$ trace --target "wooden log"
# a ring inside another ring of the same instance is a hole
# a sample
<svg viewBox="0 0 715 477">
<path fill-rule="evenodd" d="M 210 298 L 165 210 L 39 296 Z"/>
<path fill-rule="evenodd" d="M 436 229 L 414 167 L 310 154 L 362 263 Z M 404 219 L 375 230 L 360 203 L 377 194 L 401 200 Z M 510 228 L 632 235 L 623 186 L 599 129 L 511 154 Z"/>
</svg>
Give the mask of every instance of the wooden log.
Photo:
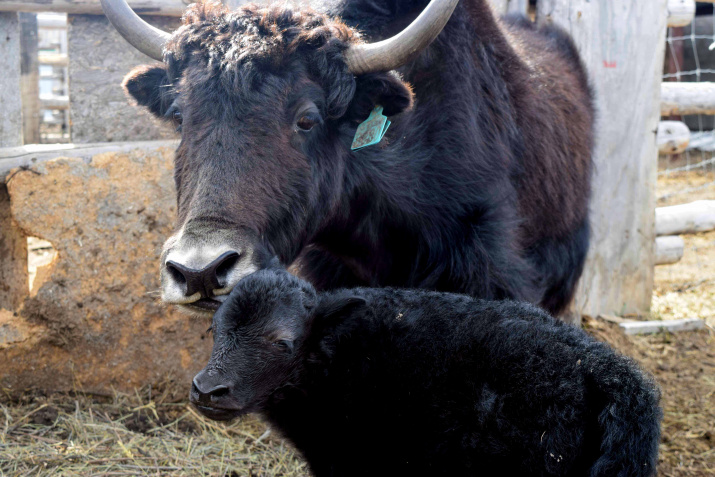
<svg viewBox="0 0 715 477">
<path fill-rule="evenodd" d="M 691 24 L 695 17 L 696 5 L 695 0 L 668 0 L 668 27 L 682 27 Z"/>
<path fill-rule="evenodd" d="M 43 65 L 48 65 L 60 67 L 67 67 L 69 64 L 69 60 L 68 55 L 60 54 L 39 54 L 38 57 L 38 62 Z"/>
<path fill-rule="evenodd" d="M 67 29 L 67 21 L 65 17 L 61 15 L 47 14 L 37 14 L 37 21 L 38 27 L 44 29 L 59 30 L 63 30 Z"/>
<path fill-rule="evenodd" d="M 489 0 L 490 5 L 491 4 L 494 11 L 497 15 L 501 15 L 506 14 L 509 1 L 510 0 Z"/>
<path fill-rule="evenodd" d="M 688 147 L 690 140 L 690 131 L 687 125 L 680 121 L 661 121 L 658 126 L 657 139 L 658 149 L 660 154 L 678 154 L 684 152 Z"/>
<path fill-rule="evenodd" d="M 525 15 L 528 13 L 529 4 L 529 0 L 489 0 L 493 7 L 495 12 L 499 15 L 503 15 L 507 13 L 519 13 Z"/>
<path fill-rule="evenodd" d="M 529 7 L 529 0 L 508 0 L 507 13 L 516 13 L 524 15 L 527 15 Z"/>
<path fill-rule="evenodd" d="M 705 324 L 703 320 L 691 318 L 675 320 L 625 322 L 618 325 L 627 335 L 644 334 L 654 334 L 665 330 L 669 332 L 692 331 L 704 328 Z"/>
<path fill-rule="evenodd" d="M 75 14 L 85 14 L 102 15 L 103 13 L 99 0 L 0 0 L 0 11 L 25 12 L 57 12 Z M 180 17 L 187 5 L 194 2 L 183 0 L 128 0 L 129 5 L 139 14 L 145 14 Z"/>
<path fill-rule="evenodd" d="M 10 12 L 0 13 L 0 68 L 2 72 L 0 76 L 0 147 L 10 147 L 23 145 L 22 132 L 22 109 L 20 89 L 21 79 L 21 39 L 20 25 L 17 13 Z"/>
<path fill-rule="evenodd" d="M 656 219 L 656 232 L 658 236 L 685 234 L 702 232 L 715 230 L 715 200 L 700 200 L 690 203 L 673 206 L 656 208 L 655 221 Z"/>
<path fill-rule="evenodd" d="M 29 294 L 28 267 L 27 238 L 25 234 L 12 217 L 10 211 L 10 198 L 5 183 L 0 183 L 0 313 L 3 309 L 12 310 L 19 308 L 25 297 Z"/>
<path fill-rule="evenodd" d="M 21 32 L 21 90 L 23 133 L 23 140 L 25 144 L 34 144 L 40 142 L 39 78 L 38 51 L 38 24 L 37 15 L 30 13 L 19 13 Z"/>
<path fill-rule="evenodd" d="M 65 110 L 69 109 L 70 105 L 69 97 L 67 96 L 44 95 L 40 95 L 40 109 L 47 110 Z"/>
<path fill-rule="evenodd" d="M 666 116 L 700 114 L 711 115 L 715 115 L 715 83 L 709 82 L 694 83 L 676 82 L 664 82 L 661 87 L 661 115 Z"/>
<path fill-rule="evenodd" d="M 655 247 L 656 265 L 664 265 L 678 262 L 683 257 L 684 251 L 684 240 L 679 236 L 675 235 L 673 236 L 665 236 L 657 237 Z"/>
<path fill-rule="evenodd" d="M 11 170 L 19 167 L 30 168 L 34 165 L 60 157 L 81 158 L 88 160 L 99 153 L 120 153 L 139 149 L 154 150 L 164 147 L 177 148 L 178 141 L 168 140 L 170 141 L 150 141 L 78 144 L 47 144 L 40 145 L 36 144 L 9 148 L 0 148 L 0 185 L 6 181 Z"/>
<path fill-rule="evenodd" d="M 667 0 L 538 0 L 537 5 L 537 23 L 542 24 L 556 23 L 571 34 L 583 60 L 595 91 L 599 106 L 592 185 L 590 250 L 575 298 L 574 310 L 588 315 L 646 313 L 651 305 L 655 256 L 655 228 L 653 211 L 656 205 L 655 186 L 657 175 L 657 147 L 655 135 L 660 117 L 660 89 L 666 45 Z"/>
</svg>

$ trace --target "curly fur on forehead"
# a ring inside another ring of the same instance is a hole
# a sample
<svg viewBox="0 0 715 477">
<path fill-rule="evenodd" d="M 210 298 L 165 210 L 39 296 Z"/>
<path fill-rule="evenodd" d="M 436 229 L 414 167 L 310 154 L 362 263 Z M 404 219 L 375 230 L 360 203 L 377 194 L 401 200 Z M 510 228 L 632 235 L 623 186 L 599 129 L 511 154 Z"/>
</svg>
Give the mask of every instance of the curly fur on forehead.
<svg viewBox="0 0 715 477">
<path fill-rule="evenodd" d="M 191 4 L 182 18 L 183 25 L 173 35 L 167 46 L 167 54 L 165 58 L 169 68 L 169 77 L 175 79 L 180 77 L 184 69 L 190 64 L 196 64 L 206 71 L 236 86 L 235 81 L 239 80 L 240 86 L 253 85 L 263 80 L 267 74 L 282 74 L 291 62 L 300 61 L 310 75 L 329 91 L 331 95 L 350 96 L 354 91 L 354 82 L 343 58 L 343 53 L 350 45 L 361 41 L 359 34 L 339 21 L 309 9 L 297 11 L 286 5 L 274 5 L 265 7 L 254 4 L 247 4 L 233 12 L 216 0 Z M 334 110 L 328 113 L 338 116 L 344 111 Z"/>
</svg>

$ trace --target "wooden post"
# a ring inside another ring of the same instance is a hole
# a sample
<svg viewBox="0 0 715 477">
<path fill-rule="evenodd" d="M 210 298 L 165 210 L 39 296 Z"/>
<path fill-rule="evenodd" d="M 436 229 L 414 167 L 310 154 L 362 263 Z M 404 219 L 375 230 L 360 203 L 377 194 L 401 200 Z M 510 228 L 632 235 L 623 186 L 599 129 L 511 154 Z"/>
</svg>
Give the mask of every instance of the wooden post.
<svg viewBox="0 0 715 477">
<path fill-rule="evenodd" d="M 36 144 L 40 142 L 39 124 L 40 120 L 39 97 L 39 75 L 38 52 L 38 28 L 37 15 L 32 13 L 19 13 L 21 33 L 21 92 L 23 123 L 23 139 L 25 144 Z"/>
<path fill-rule="evenodd" d="M 29 294 L 28 271 L 27 238 L 10 215 L 10 202 L 6 185 L 0 179 L 0 309 L 13 310 L 18 308 L 24 298 Z"/>
<path fill-rule="evenodd" d="M 592 315 L 638 313 L 648 312 L 651 304 L 655 258 L 654 250 L 655 238 L 654 216 L 657 157 L 656 132 L 660 114 L 660 87 L 663 68 L 667 15 L 667 0 L 540 0 L 537 4 L 537 22 L 559 24 L 572 35 L 586 66 L 594 88 L 599 111 L 598 116 L 591 210 L 592 235 L 589 254 L 574 305 L 577 312 Z"/>
<path fill-rule="evenodd" d="M 20 93 L 20 25 L 17 13 L 11 12 L 9 13 L 0 13 L 0 70 L 0 128 L 0 147 L 10 147 L 22 145 L 22 109 Z"/>
</svg>

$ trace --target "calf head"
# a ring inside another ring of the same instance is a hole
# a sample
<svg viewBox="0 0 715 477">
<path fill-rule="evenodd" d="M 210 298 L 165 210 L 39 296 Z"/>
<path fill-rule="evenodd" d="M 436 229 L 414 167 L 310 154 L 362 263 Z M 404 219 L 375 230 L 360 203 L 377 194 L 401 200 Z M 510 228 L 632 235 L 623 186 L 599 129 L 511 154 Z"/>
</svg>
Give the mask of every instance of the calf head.
<svg viewBox="0 0 715 477">
<path fill-rule="evenodd" d="M 228 419 L 246 412 L 260 411 L 270 395 L 278 389 L 291 383 L 299 354 L 298 350 L 306 336 L 309 318 L 316 303 L 316 294 L 311 285 L 283 271 L 263 270 L 250 275 L 238 283 L 214 316 L 212 328 L 214 343 L 212 354 L 208 364 L 193 380 L 190 397 L 193 404 L 208 417 L 216 419 Z"/>
<path fill-rule="evenodd" d="M 345 168 L 356 127 L 378 103 L 389 116 L 409 108 L 412 100 L 410 88 L 393 72 L 375 72 L 355 76 L 343 56 L 350 46 L 361 42 L 357 33 L 339 22 L 313 12 L 300 12 L 281 7 L 260 8 L 250 4 L 231 14 L 220 4 L 198 4 L 189 7 L 181 26 L 164 45 L 164 63 L 136 68 L 124 79 L 124 88 L 138 104 L 176 127 L 182 138 L 175 156 L 175 177 L 178 205 L 178 218 L 174 234 L 166 241 L 161 259 L 162 300 L 196 311 L 212 313 L 241 278 L 265 266 L 270 257 L 278 256 L 284 264 L 291 264 L 328 216 L 334 213 L 345 185 Z"/>
<path fill-rule="evenodd" d="M 209 363 L 193 380 L 190 396 L 191 401 L 205 416 L 219 420 L 226 420 L 248 412 L 262 412 L 279 390 L 300 386 L 307 357 L 318 367 L 321 360 L 320 355 L 331 352 L 335 339 L 326 342 L 323 338 L 343 333 L 350 334 L 354 324 L 344 319 L 351 313 L 364 309 L 367 301 L 344 292 L 328 297 L 319 297 L 311 284 L 275 267 L 250 274 L 236 285 L 214 316 L 212 327 L 214 343 Z"/>
</svg>

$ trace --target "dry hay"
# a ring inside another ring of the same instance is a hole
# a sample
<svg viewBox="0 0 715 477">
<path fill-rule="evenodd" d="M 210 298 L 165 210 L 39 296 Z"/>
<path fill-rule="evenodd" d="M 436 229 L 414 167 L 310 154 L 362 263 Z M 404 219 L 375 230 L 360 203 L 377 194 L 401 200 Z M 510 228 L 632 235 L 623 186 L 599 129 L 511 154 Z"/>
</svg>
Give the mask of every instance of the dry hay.
<svg viewBox="0 0 715 477">
<path fill-rule="evenodd" d="M 625 338 L 617 331 L 600 329 L 593 334 L 610 342 L 624 353 L 634 357 L 649 371 L 654 374 L 662 389 L 664 410 L 663 437 L 660 451 L 661 455 L 660 476 L 715 476 L 715 339 L 712 331 L 715 326 L 715 231 L 700 234 L 684 235 L 685 249 L 683 258 L 675 264 L 656 267 L 651 314 L 654 319 L 702 318 L 709 325 L 708 329 L 695 333 L 664 334 L 648 337 Z M 658 206 L 676 205 L 703 199 L 715 199 L 715 171 L 675 172 L 659 177 L 657 186 Z M 600 324 L 600 328 L 612 326 Z"/>
<path fill-rule="evenodd" d="M 0 475 L 7 476 L 221 476 L 234 477 L 307 476 L 306 467 L 285 442 L 268 432 L 267 426 L 255 418 L 247 417 L 228 424 L 217 423 L 203 418 L 184 402 L 171 402 L 162 397 L 152 399 L 146 391 L 143 396 L 112 395 L 56 394 L 49 397 L 29 396 L 18 402 L 0 404 Z"/>
<path fill-rule="evenodd" d="M 710 326 L 715 327 L 715 230 L 711 232 L 682 236 L 685 245 L 683 258 L 675 264 L 655 267 L 655 284 L 652 305 L 652 313 L 655 318 L 666 319 L 700 318 L 706 321 Z"/>
<path fill-rule="evenodd" d="M 632 357 L 647 371 L 655 377 L 662 391 L 662 405 L 664 413 L 660 450 L 658 475 L 662 477 L 712 477 L 715 473 L 715 334 L 710 328 L 696 332 L 670 333 L 642 336 L 625 336 L 615 324 L 585 317 L 584 328 L 598 339 L 609 343 L 622 353 Z"/>
</svg>

